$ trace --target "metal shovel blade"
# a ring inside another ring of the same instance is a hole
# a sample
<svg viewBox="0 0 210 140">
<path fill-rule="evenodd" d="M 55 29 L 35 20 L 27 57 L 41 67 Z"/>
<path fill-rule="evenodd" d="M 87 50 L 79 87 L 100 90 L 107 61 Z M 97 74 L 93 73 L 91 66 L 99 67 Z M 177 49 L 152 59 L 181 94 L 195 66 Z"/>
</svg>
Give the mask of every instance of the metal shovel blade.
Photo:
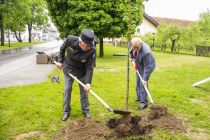
<svg viewBox="0 0 210 140">
<path fill-rule="evenodd" d="M 124 116 L 128 116 L 131 112 L 127 111 L 118 110 L 114 110 L 112 111 L 116 114 L 119 114 Z"/>
</svg>

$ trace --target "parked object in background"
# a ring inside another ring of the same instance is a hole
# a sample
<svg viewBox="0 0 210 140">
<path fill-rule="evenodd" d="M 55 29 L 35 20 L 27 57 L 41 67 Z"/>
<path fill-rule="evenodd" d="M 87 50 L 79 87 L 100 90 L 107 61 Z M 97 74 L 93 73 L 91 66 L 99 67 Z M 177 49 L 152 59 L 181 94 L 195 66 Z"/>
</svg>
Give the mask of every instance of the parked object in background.
<svg viewBox="0 0 210 140">
<path fill-rule="evenodd" d="M 46 54 L 45 52 L 41 52 L 37 51 L 38 55 L 36 56 L 37 58 L 36 57 L 37 63 L 38 64 L 48 64 L 50 62 L 52 64 L 53 64 L 55 63 L 53 62 L 58 60 L 58 53 L 54 53 Z"/>
<path fill-rule="evenodd" d="M 48 55 L 44 54 L 38 54 L 40 55 L 36 55 L 36 63 L 39 64 L 48 64 L 49 60 Z"/>
<path fill-rule="evenodd" d="M 38 54 L 47 54 L 45 52 L 37 51 Z"/>
</svg>

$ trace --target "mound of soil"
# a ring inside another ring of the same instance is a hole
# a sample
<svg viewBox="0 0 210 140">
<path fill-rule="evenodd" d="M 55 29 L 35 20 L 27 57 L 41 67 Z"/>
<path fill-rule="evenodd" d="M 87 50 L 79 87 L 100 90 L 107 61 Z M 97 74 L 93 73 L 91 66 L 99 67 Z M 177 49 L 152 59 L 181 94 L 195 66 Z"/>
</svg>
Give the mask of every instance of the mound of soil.
<svg viewBox="0 0 210 140">
<path fill-rule="evenodd" d="M 148 125 L 144 126 L 140 123 L 142 118 L 139 116 L 135 116 L 131 117 L 110 119 L 107 123 L 107 126 L 112 129 L 111 136 L 116 137 L 122 137 L 136 135 L 144 135 L 150 133 L 152 129 L 152 125 Z"/>
<path fill-rule="evenodd" d="M 152 120 L 162 118 L 160 117 L 164 116 L 168 115 L 168 112 L 166 107 L 162 106 L 152 106 L 150 109 L 150 111 L 148 115 L 148 119 Z"/>
<path fill-rule="evenodd" d="M 186 132 L 186 128 L 183 123 L 183 121 L 173 116 L 169 113 L 168 112 L 166 107 L 162 106 L 153 106 L 155 107 L 151 107 L 149 113 L 144 116 L 142 116 L 142 123 L 146 125 L 150 125 L 149 124 L 162 129 L 164 130 L 168 130 L 172 132 Z"/>
<path fill-rule="evenodd" d="M 108 136 L 109 132 L 108 128 L 103 124 L 102 123 L 98 123 L 92 120 L 82 119 L 84 120 L 75 120 L 71 122 L 68 126 L 66 126 L 63 128 L 61 133 L 53 138 L 55 140 L 59 140 L 63 139 L 68 140 L 88 140 L 105 139 L 106 136 Z"/>
</svg>

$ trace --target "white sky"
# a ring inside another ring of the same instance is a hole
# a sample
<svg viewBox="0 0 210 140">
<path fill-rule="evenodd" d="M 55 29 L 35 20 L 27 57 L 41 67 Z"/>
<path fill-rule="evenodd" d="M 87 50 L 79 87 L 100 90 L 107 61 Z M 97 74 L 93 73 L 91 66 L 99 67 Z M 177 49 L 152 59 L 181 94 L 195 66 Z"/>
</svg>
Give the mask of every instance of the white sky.
<svg viewBox="0 0 210 140">
<path fill-rule="evenodd" d="M 184 19 L 191 20 L 195 20 L 199 19 L 199 14 L 208 10 L 206 9 L 209 9 L 210 11 L 210 0 L 150 0 L 147 2 L 145 2 L 145 12 L 151 16 L 164 17 L 171 18 Z"/>
</svg>

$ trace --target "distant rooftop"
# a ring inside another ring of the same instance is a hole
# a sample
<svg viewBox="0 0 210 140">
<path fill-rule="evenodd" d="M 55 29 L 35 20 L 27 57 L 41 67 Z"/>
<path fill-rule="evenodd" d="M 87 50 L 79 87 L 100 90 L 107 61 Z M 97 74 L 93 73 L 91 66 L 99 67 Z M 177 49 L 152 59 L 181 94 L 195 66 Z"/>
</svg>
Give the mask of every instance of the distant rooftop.
<svg viewBox="0 0 210 140">
<path fill-rule="evenodd" d="M 182 26 L 187 26 L 193 22 L 194 21 L 179 19 L 168 18 L 158 17 L 152 17 L 145 13 L 144 14 L 144 18 L 145 18 L 150 21 L 153 25 L 157 27 L 159 25 L 174 24 L 176 24 Z"/>
<path fill-rule="evenodd" d="M 167 18 L 157 17 L 153 17 L 153 19 L 155 19 L 158 23 L 162 25 L 169 24 L 176 24 L 182 26 L 187 26 L 193 22 L 193 21 L 186 20 L 180 19 Z"/>
</svg>

